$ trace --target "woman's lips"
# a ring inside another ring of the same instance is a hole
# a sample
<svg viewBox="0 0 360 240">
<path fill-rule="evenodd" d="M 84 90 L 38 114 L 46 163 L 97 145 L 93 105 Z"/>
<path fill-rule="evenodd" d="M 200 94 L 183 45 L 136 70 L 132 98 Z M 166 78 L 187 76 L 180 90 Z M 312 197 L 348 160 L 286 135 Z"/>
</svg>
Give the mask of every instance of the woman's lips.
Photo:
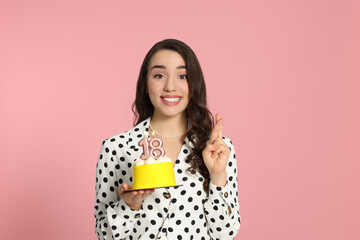
<svg viewBox="0 0 360 240">
<path fill-rule="evenodd" d="M 181 97 L 179 96 L 161 96 L 161 99 L 164 104 L 171 106 L 176 105 L 181 101 Z"/>
</svg>

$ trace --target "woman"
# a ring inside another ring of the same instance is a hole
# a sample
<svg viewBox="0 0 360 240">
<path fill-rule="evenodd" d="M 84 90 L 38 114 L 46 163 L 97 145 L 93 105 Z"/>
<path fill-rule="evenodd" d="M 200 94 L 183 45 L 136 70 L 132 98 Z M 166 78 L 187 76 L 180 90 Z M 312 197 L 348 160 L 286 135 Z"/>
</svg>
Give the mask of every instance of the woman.
<svg viewBox="0 0 360 240">
<path fill-rule="evenodd" d="M 230 140 L 222 136 L 222 126 L 223 120 L 217 113 L 215 126 L 206 104 L 206 89 L 201 67 L 194 52 L 183 42 L 173 39 L 166 39 L 154 45 L 147 54 L 141 67 L 137 84 L 136 99 L 133 105 L 136 126 L 131 130 L 104 140 L 97 166 L 95 215 L 96 219 L 96 233 L 99 239 L 233 239 L 240 228 L 235 151 Z M 142 154 L 142 149 L 136 144 L 145 136 L 155 136 L 162 139 L 166 155 L 173 161 L 176 181 L 179 187 L 132 191 L 127 191 L 132 185 L 132 168 L 135 160 Z"/>
</svg>

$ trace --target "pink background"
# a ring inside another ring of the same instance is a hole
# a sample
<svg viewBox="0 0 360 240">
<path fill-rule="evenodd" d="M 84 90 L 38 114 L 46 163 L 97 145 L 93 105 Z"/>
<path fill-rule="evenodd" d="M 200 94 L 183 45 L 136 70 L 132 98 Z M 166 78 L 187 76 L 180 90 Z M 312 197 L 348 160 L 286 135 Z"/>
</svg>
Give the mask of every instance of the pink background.
<svg viewBox="0 0 360 240">
<path fill-rule="evenodd" d="M 141 62 L 145 54 L 154 43 L 165 38 L 178 38 L 189 44 L 198 55 L 206 77 L 210 107 L 213 113 L 220 112 L 225 118 L 224 134 L 233 140 L 237 150 L 242 227 L 236 239 L 359 239 L 360 213 L 359 209 L 360 111 L 360 6 L 359 1 L 282 0 L 212 1 L 72 1 L 9 1 L 0 3 L 0 81 L 1 211 L 1 239 L 96 239 L 94 231 L 93 203 L 95 199 L 95 168 L 102 140 L 132 127 L 132 116 L 130 106 L 135 96 L 135 85 Z"/>
</svg>

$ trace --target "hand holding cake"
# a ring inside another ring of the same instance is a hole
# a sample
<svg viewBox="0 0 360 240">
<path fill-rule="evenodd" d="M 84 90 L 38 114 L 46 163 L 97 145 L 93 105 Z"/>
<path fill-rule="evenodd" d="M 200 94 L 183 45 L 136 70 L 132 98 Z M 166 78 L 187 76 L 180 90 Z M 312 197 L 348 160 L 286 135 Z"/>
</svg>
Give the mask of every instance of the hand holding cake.
<svg viewBox="0 0 360 240">
<path fill-rule="evenodd" d="M 154 189 L 141 190 L 137 191 L 126 192 L 126 190 L 132 189 L 131 188 L 128 184 L 124 183 L 124 185 L 123 183 L 119 189 L 118 188 L 119 194 L 121 199 L 124 200 L 127 205 L 134 210 L 139 210 L 141 207 L 142 203 L 150 193 L 154 192 Z"/>
</svg>

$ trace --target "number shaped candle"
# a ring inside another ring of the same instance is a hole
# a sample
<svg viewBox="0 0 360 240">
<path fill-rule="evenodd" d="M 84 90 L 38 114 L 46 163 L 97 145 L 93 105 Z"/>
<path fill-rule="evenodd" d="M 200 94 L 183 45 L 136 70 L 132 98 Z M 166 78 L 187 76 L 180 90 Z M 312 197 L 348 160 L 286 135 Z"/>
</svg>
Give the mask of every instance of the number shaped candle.
<svg viewBox="0 0 360 240">
<path fill-rule="evenodd" d="M 139 143 L 137 144 L 143 148 L 143 152 L 141 156 L 139 157 L 144 160 L 148 159 L 150 155 L 149 154 L 149 143 L 147 138 L 145 136 L 141 141 L 137 142 Z"/>
<path fill-rule="evenodd" d="M 163 148 L 162 147 L 163 144 L 161 139 L 157 138 L 153 138 L 149 141 L 145 136 L 138 144 L 140 146 L 142 146 L 143 150 L 143 154 L 139 157 L 144 160 L 145 160 L 149 158 L 150 156 L 156 159 L 165 155 L 165 152 Z M 156 143 L 156 145 L 153 144 Z"/>
<path fill-rule="evenodd" d="M 154 138 L 150 140 L 150 155 L 156 159 L 160 158 L 158 157 L 163 157 L 165 153 L 164 149 L 162 148 L 162 144 L 163 144 L 162 140 L 158 138 Z M 155 147 L 154 143 L 158 143 L 157 144 Z"/>
</svg>

